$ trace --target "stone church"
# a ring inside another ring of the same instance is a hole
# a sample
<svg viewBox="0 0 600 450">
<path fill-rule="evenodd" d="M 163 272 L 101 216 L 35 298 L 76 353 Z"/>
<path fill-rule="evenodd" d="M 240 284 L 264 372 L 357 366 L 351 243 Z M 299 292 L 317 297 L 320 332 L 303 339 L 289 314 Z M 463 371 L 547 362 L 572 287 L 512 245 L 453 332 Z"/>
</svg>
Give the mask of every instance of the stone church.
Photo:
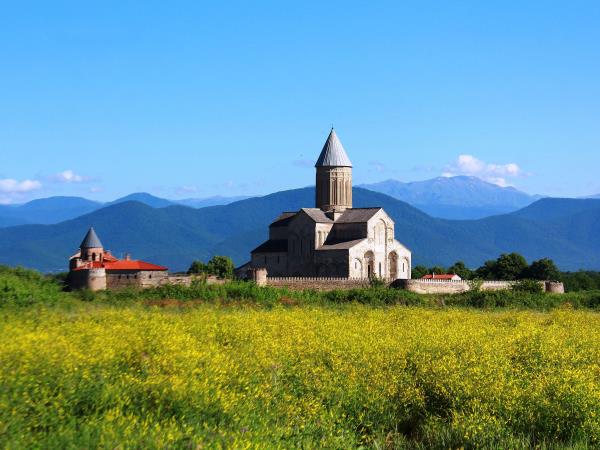
<svg viewBox="0 0 600 450">
<path fill-rule="evenodd" d="M 94 291 L 127 287 L 154 287 L 169 282 L 168 268 L 140 260 L 134 260 L 128 255 L 123 259 L 119 259 L 113 256 L 110 251 L 105 249 L 93 227 L 88 230 L 78 250 L 69 260 L 69 273 L 67 281 L 70 289 L 89 289 Z"/>
<path fill-rule="evenodd" d="M 316 208 L 303 208 L 298 211 L 282 213 L 269 227 L 269 239 L 251 252 L 251 261 L 246 267 L 257 269 L 265 267 L 269 277 L 335 277 L 365 279 L 375 277 L 388 280 L 411 279 L 411 252 L 396 239 L 394 233 L 394 222 L 381 207 L 352 208 L 352 164 L 333 128 L 332 129 L 316 163 Z"/>
</svg>

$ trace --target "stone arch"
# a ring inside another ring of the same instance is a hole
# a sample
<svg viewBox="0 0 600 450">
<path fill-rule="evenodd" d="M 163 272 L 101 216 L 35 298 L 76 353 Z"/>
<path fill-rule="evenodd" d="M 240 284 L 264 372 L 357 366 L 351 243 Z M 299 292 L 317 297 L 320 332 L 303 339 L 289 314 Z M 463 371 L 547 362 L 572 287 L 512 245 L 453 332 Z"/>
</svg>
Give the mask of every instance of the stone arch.
<svg viewBox="0 0 600 450">
<path fill-rule="evenodd" d="M 364 271 L 365 269 L 364 276 L 367 278 L 371 278 L 375 276 L 376 275 L 375 268 L 375 257 L 373 252 L 369 250 L 365 253 L 364 258 Z"/>
<path fill-rule="evenodd" d="M 376 245 L 383 245 L 386 243 L 387 239 L 387 227 L 386 222 L 382 219 L 380 219 L 374 226 L 374 238 Z"/>
<path fill-rule="evenodd" d="M 396 280 L 398 277 L 398 254 L 395 252 L 397 251 L 393 251 L 389 253 L 388 258 L 388 269 L 389 273 L 388 276 L 391 281 Z"/>
</svg>

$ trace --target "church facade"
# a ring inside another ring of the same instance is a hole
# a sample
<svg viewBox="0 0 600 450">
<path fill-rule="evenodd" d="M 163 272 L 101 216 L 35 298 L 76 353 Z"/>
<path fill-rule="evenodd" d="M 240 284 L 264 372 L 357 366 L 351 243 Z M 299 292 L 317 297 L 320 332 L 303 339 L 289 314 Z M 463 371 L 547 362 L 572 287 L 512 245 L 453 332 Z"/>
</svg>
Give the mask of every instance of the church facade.
<svg viewBox="0 0 600 450">
<path fill-rule="evenodd" d="M 269 239 L 251 252 L 251 260 L 247 267 L 254 269 L 265 268 L 269 277 L 333 277 L 366 279 L 374 277 L 387 280 L 411 279 L 411 252 L 395 238 L 395 223 L 381 207 L 352 208 L 352 164 L 337 135 L 332 128 L 316 163 L 316 199 L 314 208 L 303 208 L 298 211 L 282 213 L 269 227 Z"/>
</svg>

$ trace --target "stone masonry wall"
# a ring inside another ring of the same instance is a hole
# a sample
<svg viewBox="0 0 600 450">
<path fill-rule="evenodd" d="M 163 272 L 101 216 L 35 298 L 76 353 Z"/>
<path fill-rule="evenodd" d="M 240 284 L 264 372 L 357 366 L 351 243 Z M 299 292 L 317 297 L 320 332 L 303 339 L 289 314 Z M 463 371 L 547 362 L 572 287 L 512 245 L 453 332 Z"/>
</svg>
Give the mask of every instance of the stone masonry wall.
<svg viewBox="0 0 600 450">
<path fill-rule="evenodd" d="M 324 291 L 328 290 L 360 288 L 369 286 L 369 281 L 365 279 L 339 278 L 332 277 L 268 277 L 265 285 L 276 287 L 283 287 L 296 290 L 309 289 Z"/>
<path fill-rule="evenodd" d="M 299 290 L 305 289 L 326 290 L 360 288 L 369 286 L 369 280 L 362 278 L 309 277 L 266 277 L 266 285 L 276 287 L 282 287 Z M 449 294 L 465 292 L 471 289 L 471 284 L 465 280 L 457 281 L 412 279 L 410 280 L 398 280 L 391 285 L 413 292 L 421 294 Z M 511 281 L 485 281 L 481 284 L 480 289 L 485 291 L 506 290 L 511 288 L 515 282 Z M 564 287 L 562 283 L 557 282 L 539 281 L 545 292 L 554 293 L 564 293 Z"/>
<path fill-rule="evenodd" d="M 434 280 L 413 279 L 409 280 L 403 280 L 401 287 L 412 292 L 424 294 L 435 294 L 458 293 L 469 291 L 472 288 L 470 282 L 466 280 L 455 281 L 445 280 Z M 483 281 L 480 289 L 486 291 L 504 290 L 509 289 L 516 283 L 513 281 Z M 563 283 L 546 281 L 540 281 L 543 291 L 551 293 L 564 293 L 564 287 Z"/>
</svg>

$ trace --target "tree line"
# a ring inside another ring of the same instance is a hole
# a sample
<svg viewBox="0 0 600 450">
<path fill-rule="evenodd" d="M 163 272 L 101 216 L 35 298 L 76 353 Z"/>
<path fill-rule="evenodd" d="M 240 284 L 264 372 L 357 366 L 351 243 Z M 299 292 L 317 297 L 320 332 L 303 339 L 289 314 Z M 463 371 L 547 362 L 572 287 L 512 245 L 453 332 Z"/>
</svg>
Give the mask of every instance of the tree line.
<svg viewBox="0 0 600 450">
<path fill-rule="evenodd" d="M 412 278 L 420 278 L 427 274 L 455 274 L 466 280 L 478 279 L 489 280 L 544 280 L 561 281 L 565 284 L 565 288 L 570 291 L 593 290 L 600 289 L 600 272 L 594 271 L 561 272 L 551 258 L 544 258 L 528 263 L 525 257 L 518 253 L 514 252 L 500 255 L 496 260 L 486 260 L 481 267 L 474 269 L 468 268 L 463 261 L 459 261 L 446 268 L 439 265 L 428 267 L 419 264 L 412 269 Z"/>
<path fill-rule="evenodd" d="M 417 266 L 413 269 L 413 278 L 419 278 L 427 274 L 441 274 L 450 273 L 459 275 L 462 279 L 507 280 L 511 281 L 514 280 L 529 279 L 538 280 L 560 280 L 560 272 L 554 262 L 548 258 L 543 258 L 528 264 L 527 260 L 521 255 L 515 252 L 507 254 L 502 254 L 495 260 L 488 260 L 480 267 L 474 270 L 467 267 L 463 261 L 459 261 L 447 268 L 440 266 L 426 267 L 421 265 Z"/>
</svg>

